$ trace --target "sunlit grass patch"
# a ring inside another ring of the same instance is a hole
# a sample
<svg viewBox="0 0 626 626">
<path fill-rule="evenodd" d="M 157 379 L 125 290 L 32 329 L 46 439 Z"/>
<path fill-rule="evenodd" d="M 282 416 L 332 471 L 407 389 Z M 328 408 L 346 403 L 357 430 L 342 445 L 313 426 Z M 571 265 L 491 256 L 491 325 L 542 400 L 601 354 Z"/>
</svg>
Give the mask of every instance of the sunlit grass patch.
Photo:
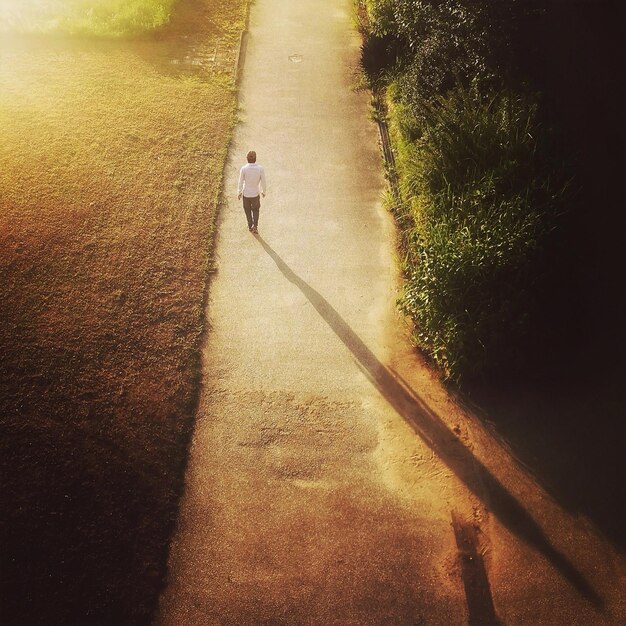
<svg viewBox="0 0 626 626">
<path fill-rule="evenodd" d="M 52 33 L 109 37 L 120 37 L 152 30 L 164 26 L 169 22 L 171 10 L 175 0 L 0 0 L 0 32 L 39 33 Z"/>
</svg>

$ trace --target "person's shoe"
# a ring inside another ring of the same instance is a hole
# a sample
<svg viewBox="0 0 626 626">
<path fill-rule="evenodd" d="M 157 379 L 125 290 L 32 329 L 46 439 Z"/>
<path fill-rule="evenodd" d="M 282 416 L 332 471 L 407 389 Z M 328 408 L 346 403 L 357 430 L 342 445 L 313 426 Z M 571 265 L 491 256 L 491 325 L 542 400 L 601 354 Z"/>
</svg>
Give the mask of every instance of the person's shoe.
<svg viewBox="0 0 626 626">
<path fill-rule="evenodd" d="M 254 232 L 254 227 L 251 226 L 247 229 L 249 229 L 249 232 Z"/>
<path fill-rule="evenodd" d="M 255 226 L 253 226 L 251 230 L 251 232 L 256 233 L 254 234 L 258 233 L 258 228 Z"/>
</svg>

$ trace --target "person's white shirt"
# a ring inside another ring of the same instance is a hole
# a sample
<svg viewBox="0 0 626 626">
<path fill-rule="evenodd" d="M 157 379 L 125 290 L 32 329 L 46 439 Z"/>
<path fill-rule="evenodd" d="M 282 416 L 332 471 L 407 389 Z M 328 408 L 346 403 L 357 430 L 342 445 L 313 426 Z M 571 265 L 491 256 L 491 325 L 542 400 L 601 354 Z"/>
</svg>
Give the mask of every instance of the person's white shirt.
<svg viewBox="0 0 626 626">
<path fill-rule="evenodd" d="M 238 184 L 238 195 L 242 194 L 246 197 L 253 197 L 257 196 L 262 192 L 264 196 L 267 188 L 266 186 L 265 173 L 263 167 L 255 163 L 249 163 L 241 167 Z"/>
</svg>

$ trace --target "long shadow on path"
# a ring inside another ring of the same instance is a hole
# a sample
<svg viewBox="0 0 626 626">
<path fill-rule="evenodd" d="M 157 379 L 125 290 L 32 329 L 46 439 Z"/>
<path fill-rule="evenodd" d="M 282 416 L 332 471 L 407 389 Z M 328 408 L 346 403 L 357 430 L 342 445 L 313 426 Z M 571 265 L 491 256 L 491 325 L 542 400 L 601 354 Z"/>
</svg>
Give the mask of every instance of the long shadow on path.
<svg viewBox="0 0 626 626">
<path fill-rule="evenodd" d="M 582 596 L 597 609 L 601 610 L 604 606 L 603 600 L 584 576 L 567 557 L 554 547 L 539 525 L 522 505 L 476 457 L 463 445 L 434 412 L 429 409 L 412 389 L 380 362 L 374 354 L 325 298 L 297 275 L 290 268 L 262 237 L 257 235 L 257 240 L 276 265 L 285 278 L 300 290 L 336 335 L 353 354 L 362 370 L 387 401 L 412 427 L 420 437 L 454 473 L 474 495 L 481 499 L 488 495 L 490 509 L 503 525 L 520 539 L 543 555 L 577 591 Z"/>
</svg>

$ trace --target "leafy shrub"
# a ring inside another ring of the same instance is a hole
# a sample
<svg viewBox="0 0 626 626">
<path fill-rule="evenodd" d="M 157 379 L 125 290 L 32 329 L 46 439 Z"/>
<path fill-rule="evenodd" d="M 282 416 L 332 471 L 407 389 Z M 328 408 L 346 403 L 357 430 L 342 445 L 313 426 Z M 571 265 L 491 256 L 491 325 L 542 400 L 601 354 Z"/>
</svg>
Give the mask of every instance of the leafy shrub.
<svg viewBox="0 0 626 626">
<path fill-rule="evenodd" d="M 400 84 L 407 100 L 428 102 L 452 88 L 459 81 L 467 84 L 481 80 L 486 81 L 493 78 L 493 72 L 488 69 L 492 58 L 491 45 L 495 38 L 486 34 L 494 29 L 490 14 L 481 4 L 456 0 L 369 0 L 368 4 L 372 18 L 371 38 L 385 43 L 386 54 L 382 56 L 388 76 L 401 76 Z M 372 62 L 363 64 L 366 72 Z M 378 79 L 382 72 L 373 76 Z"/>
<path fill-rule="evenodd" d="M 515 347 L 523 342 L 533 318 L 533 284 L 540 271 L 540 255 L 543 243 L 554 222 L 554 209 L 558 197 L 537 156 L 539 131 L 536 121 L 537 106 L 534 99 L 504 92 L 487 97 L 474 88 L 459 86 L 422 109 L 419 136 L 405 126 L 409 108 L 404 104 L 392 106 L 402 194 L 413 218 L 411 237 L 405 237 L 406 257 L 406 287 L 399 306 L 415 321 L 415 342 L 432 356 L 448 378 L 456 380 L 486 372 L 500 366 L 518 366 L 520 353 Z M 390 98 L 398 97 L 398 89 L 391 89 Z"/>
<path fill-rule="evenodd" d="M 553 180 L 544 144 L 545 132 L 538 121 L 538 98 L 509 79 L 510 43 L 506 36 L 511 22 L 527 13 L 521 6 L 474 0 L 364 0 L 370 20 L 363 49 L 363 66 L 375 90 L 386 89 L 401 196 L 392 206 L 399 224 L 404 256 L 405 288 L 398 305 L 415 321 L 415 342 L 433 358 L 449 379 L 459 380 L 522 364 L 524 351 L 522 347 L 536 318 L 536 284 L 541 280 L 544 248 L 554 224 L 563 186 Z"/>
</svg>

